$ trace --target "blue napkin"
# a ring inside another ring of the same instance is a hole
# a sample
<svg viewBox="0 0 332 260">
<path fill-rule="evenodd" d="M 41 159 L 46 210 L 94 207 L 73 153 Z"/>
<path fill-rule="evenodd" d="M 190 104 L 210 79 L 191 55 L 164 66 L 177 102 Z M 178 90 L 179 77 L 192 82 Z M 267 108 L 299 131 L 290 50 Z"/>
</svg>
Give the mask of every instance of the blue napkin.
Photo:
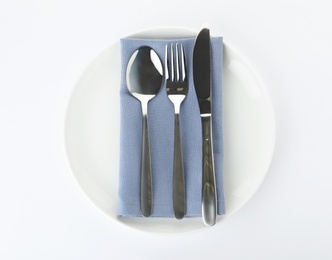
<svg viewBox="0 0 332 260">
<path fill-rule="evenodd" d="M 159 56 L 163 64 L 165 64 L 165 44 L 182 43 L 185 53 L 189 85 L 188 95 L 182 103 L 180 111 L 180 124 L 186 191 L 186 217 L 201 216 L 202 162 L 202 134 L 199 108 L 193 82 L 192 67 L 192 58 L 195 38 L 165 39 L 149 39 L 125 38 L 121 41 L 121 56 L 122 70 L 120 92 L 121 118 L 119 192 L 118 215 L 125 217 L 137 217 L 142 216 L 140 212 L 140 174 L 142 127 L 142 115 L 140 103 L 127 90 L 125 73 L 128 61 L 137 48 L 145 45 L 154 49 Z M 173 158 L 174 122 L 174 112 L 173 103 L 167 98 L 165 82 L 157 96 L 150 101 L 148 107 L 148 120 L 150 144 L 153 193 L 152 217 L 173 217 L 172 192 Z M 223 181 L 222 96 L 222 59 L 223 41 L 221 37 L 211 37 L 212 57 L 212 107 L 213 143 L 218 205 L 218 214 L 222 216 L 225 212 Z"/>
</svg>

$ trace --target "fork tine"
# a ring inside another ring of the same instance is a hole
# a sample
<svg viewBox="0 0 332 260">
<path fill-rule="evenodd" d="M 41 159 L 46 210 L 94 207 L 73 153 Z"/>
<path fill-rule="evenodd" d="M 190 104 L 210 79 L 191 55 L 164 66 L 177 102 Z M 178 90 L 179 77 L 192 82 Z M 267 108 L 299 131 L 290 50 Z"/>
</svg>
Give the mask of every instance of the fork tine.
<svg viewBox="0 0 332 260">
<path fill-rule="evenodd" d="M 178 65 L 177 61 L 176 56 L 177 51 L 175 49 L 175 56 L 174 53 L 174 46 L 172 43 L 171 48 L 171 52 L 172 68 L 172 81 L 176 80 L 177 74 L 177 69 Z M 176 44 L 175 47 L 176 49 Z"/>
<path fill-rule="evenodd" d="M 180 47 L 181 55 L 181 62 L 180 60 L 181 68 L 181 79 L 183 82 L 186 78 L 186 75 L 185 60 L 183 45 L 181 43 Z"/>
<path fill-rule="evenodd" d="M 178 43 L 174 44 L 173 43 L 165 46 L 165 62 L 166 64 L 165 69 L 165 73 L 166 79 L 167 79 L 173 82 L 177 82 L 186 81 L 186 73 L 185 58 L 183 45 Z"/>
<path fill-rule="evenodd" d="M 178 43 L 176 43 L 175 48 L 175 58 L 174 56 L 175 60 L 175 75 L 176 81 L 179 81 L 179 73 L 180 75 L 179 66 L 179 54 L 178 47 Z"/>
<path fill-rule="evenodd" d="M 168 46 L 166 43 L 165 50 L 165 65 L 166 63 L 165 70 L 165 75 L 166 79 L 169 79 L 169 65 L 168 50 Z"/>
<path fill-rule="evenodd" d="M 169 45 L 171 46 L 167 45 L 166 44 L 165 51 L 165 62 L 166 64 L 165 69 L 165 73 L 166 79 L 173 81 L 174 81 L 174 69 L 173 52 L 173 44 Z"/>
<path fill-rule="evenodd" d="M 174 71 L 173 48 L 173 44 L 169 45 L 171 46 L 167 45 L 166 44 L 165 51 L 165 62 L 166 64 L 165 69 L 165 73 L 166 79 L 171 80 L 169 81 L 174 81 Z"/>
</svg>

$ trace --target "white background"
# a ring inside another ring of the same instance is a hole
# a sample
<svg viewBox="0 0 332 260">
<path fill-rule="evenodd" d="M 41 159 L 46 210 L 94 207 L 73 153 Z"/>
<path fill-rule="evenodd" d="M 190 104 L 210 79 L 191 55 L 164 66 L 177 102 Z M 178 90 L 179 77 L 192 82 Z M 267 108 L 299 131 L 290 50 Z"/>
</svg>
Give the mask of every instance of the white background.
<svg viewBox="0 0 332 260">
<path fill-rule="evenodd" d="M 0 259 L 206 259 L 210 257 L 221 259 L 332 259 L 332 101 L 332 18 L 330 1 L 317 0 L 301 1 L 224 0 L 218 1 L 158 1 L 146 0 L 136 1 L 76 0 L 36 1 L 0 0 L 0 252 Z M 182 26 L 192 28 L 198 28 L 207 23 L 214 35 L 222 35 L 225 40 L 247 57 L 258 72 L 266 85 L 275 109 L 277 131 L 275 152 L 267 177 L 258 191 L 250 201 L 228 220 L 213 227 L 187 234 L 176 235 L 160 235 L 144 233 L 123 228 L 98 211 L 86 198 L 73 178 L 68 164 L 64 147 L 64 117 L 68 100 L 74 86 L 74 81 L 91 61 L 102 51 L 120 38 L 138 30 L 160 26 Z"/>
</svg>

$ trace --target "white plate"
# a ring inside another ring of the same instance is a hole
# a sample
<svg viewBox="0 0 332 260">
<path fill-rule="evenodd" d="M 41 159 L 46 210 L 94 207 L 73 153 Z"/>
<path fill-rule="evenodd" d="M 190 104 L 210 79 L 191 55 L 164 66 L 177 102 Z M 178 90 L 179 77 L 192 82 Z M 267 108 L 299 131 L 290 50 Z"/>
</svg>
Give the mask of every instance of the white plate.
<svg viewBox="0 0 332 260">
<path fill-rule="evenodd" d="M 198 218 L 190 218 L 179 221 L 175 219 L 155 218 L 120 218 L 116 216 L 118 196 L 119 148 L 119 119 L 120 53 L 120 45 L 119 40 L 103 52 L 90 64 L 76 84 L 68 105 L 65 126 L 65 140 L 68 158 L 75 178 L 83 191 L 96 207 L 106 214 L 111 220 L 128 227 L 143 231 L 154 232 L 176 233 L 197 230 L 204 227 L 202 220 Z M 263 84 L 247 60 L 228 44 L 224 44 L 223 73 L 223 114 L 225 163 L 224 168 L 224 179 L 226 210 L 226 215 L 218 218 L 217 224 L 221 223 L 244 205 L 260 186 L 268 170 L 273 153 L 275 138 L 275 123 L 273 110 L 270 99 Z M 196 36 L 197 31 L 181 28 L 157 28 L 133 34 L 132 36 L 151 38 L 156 37 L 170 38 Z"/>
</svg>

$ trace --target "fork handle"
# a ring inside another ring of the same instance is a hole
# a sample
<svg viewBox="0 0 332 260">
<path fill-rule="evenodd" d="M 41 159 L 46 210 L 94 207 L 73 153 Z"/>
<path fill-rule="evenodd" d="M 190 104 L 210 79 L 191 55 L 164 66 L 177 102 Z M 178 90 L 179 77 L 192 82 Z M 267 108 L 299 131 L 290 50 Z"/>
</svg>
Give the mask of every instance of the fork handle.
<svg viewBox="0 0 332 260">
<path fill-rule="evenodd" d="M 174 136 L 174 149 L 173 172 L 173 208 L 174 214 L 177 219 L 183 219 L 185 212 L 185 188 L 184 173 L 182 155 L 181 139 L 180 132 L 180 118 L 179 113 L 175 113 Z"/>
<path fill-rule="evenodd" d="M 146 112 L 143 116 L 143 126 L 142 147 L 141 162 L 140 185 L 140 207 L 142 215 L 146 217 L 150 216 L 152 211 L 152 187 L 151 166 L 150 149 L 149 145 L 148 122 L 148 118 Z"/>
<path fill-rule="evenodd" d="M 202 211 L 203 221 L 207 226 L 211 226 L 216 223 L 217 207 L 217 200 L 216 191 L 215 176 L 213 156 L 212 136 L 211 117 L 210 115 L 206 116 L 206 115 L 201 117 L 202 122 L 203 144 L 203 167 L 202 190 Z"/>
</svg>

